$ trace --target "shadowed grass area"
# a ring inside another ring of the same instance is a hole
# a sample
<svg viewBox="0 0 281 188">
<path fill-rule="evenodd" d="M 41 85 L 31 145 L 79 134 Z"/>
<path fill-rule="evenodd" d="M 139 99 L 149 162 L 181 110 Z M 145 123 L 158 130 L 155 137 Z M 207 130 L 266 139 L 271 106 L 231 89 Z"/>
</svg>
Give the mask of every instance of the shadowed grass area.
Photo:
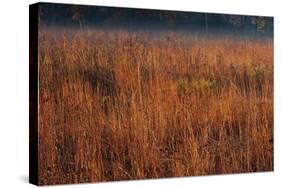
<svg viewBox="0 0 281 188">
<path fill-rule="evenodd" d="M 40 101 L 39 124 L 39 176 L 40 184 L 49 184 L 153 178 L 265 171 L 273 171 L 273 43 L 271 39 L 261 40 L 229 38 L 220 39 L 188 37 L 171 33 L 165 33 L 153 38 L 147 33 L 129 33 L 125 31 L 115 31 L 109 32 L 92 30 L 75 32 L 66 37 L 63 32 L 41 31 L 39 50 L 40 75 L 39 96 Z"/>
</svg>

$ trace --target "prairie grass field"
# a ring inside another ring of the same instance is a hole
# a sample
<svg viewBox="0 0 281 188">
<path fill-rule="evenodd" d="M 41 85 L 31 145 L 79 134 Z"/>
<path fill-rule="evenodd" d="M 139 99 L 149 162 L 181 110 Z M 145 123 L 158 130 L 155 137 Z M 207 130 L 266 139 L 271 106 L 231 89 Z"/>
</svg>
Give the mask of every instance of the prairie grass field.
<svg viewBox="0 0 281 188">
<path fill-rule="evenodd" d="M 124 30 L 101 30 L 97 29 L 72 31 L 54 30 L 40 30 L 39 37 L 39 168 L 39 184 L 57 184 L 157 178 L 268 171 L 273 171 L 273 38 L 254 38 L 225 36 L 221 37 L 209 37 L 163 32 L 156 34 L 145 32 L 131 32 Z"/>
</svg>

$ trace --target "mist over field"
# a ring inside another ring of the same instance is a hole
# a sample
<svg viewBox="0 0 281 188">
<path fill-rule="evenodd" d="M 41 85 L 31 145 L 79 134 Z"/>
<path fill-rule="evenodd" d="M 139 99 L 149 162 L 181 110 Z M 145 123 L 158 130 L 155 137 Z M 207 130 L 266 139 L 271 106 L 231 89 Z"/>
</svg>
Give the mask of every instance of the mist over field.
<svg viewBox="0 0 281 188">
<path fill-rule="evenodd" d="M 239 36 L 248 35 L 246 36 L 260 35 L 258 37 L 273 36 L 273 17 L 238 15 L 207 13 L 175 11 L 168 11 L 158 10 L 112 7 L 88 6 L 60 4 L 55 4 L 41 3 L 39 10 L 39 18 L 40 22 L 48 27 L 77 28 L 92 29 L 90 28 L 98 29 L 96 28 L 107 29 L 125 29 L 129 31 L 151 31 L 155 32 L 160 31 L 165 32 L 169 31 L 187 33 L 194 32 L 192 33 L 211 34 L 230 34 Z"/>
</svg>

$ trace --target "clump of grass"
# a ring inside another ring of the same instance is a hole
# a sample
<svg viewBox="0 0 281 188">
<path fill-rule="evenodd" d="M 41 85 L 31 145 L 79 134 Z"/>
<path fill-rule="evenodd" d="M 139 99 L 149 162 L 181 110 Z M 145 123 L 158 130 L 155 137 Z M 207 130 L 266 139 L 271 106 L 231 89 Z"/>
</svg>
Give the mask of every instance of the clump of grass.
<svg viewBox="0 0 281 188">
<path fill-rule="evenodd" d="M 200 78 L 198 79 L 193 79 L 190 84 L 190 87 L 193 89 L 199 90 L 210 89 L 214 88 L 216 84 L 217 83 L 213 80 L 208 79 L 204 78 Z"/>
<path fill-rule="evenodd" d="M 185 93 L 187 89 L 187 84 L 185 80 L 183 79 L 179 79 L 178 82 L 178 90 L 180 94 Z"/>
</svg>

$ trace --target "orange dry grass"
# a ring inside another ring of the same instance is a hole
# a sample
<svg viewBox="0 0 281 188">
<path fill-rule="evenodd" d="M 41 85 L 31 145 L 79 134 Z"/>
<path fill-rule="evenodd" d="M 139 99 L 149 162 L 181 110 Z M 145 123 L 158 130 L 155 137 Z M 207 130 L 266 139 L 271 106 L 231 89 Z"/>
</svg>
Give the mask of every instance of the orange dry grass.
<svg viewBox="0 0 281 188">
<path fill-rule="evenodd" d="M 128 33 L 124 31 L 109 32 L 93 31 L 67 35 L 50 32 L 40 33 L 40 78 L 39 95 L 40 101 L 39 124 L 39 184 L 48 184 L 135 179 L 245 172 L 268 171 L 273 170 L 273 45 L 272 40 L 234 39 L 230 38 L 218 39 L 188 37 L 172 34 L 164 34 L 154 37 L 146 33 Z"/>
</svg>

